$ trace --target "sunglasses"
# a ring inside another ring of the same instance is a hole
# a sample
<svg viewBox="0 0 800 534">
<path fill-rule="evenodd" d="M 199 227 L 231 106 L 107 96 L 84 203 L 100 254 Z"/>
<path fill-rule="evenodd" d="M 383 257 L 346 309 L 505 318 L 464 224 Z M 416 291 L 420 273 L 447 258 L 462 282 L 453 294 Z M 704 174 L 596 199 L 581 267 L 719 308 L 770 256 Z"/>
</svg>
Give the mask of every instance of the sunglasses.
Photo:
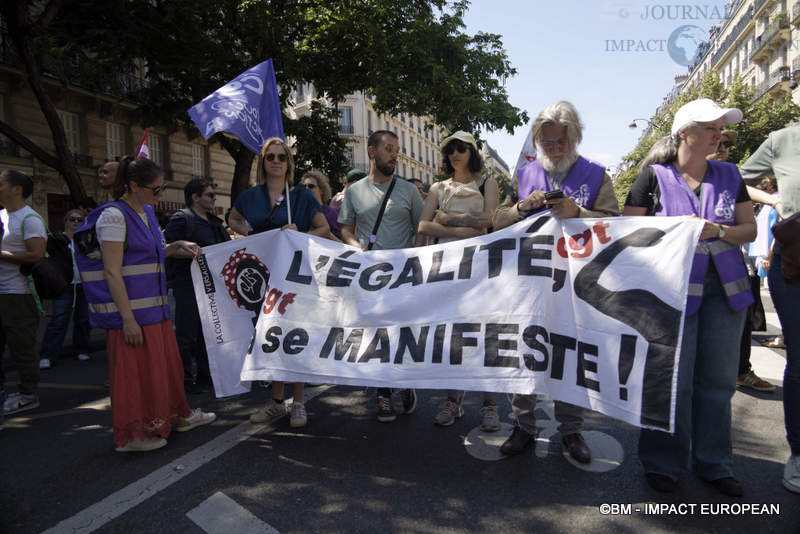
<svg viewBox="0 0 800 534">
<path fill-rule="evenodd" d="M 278 161 L 282 163 L 286 162 L 288 158 L 287 158 L 286 154 L 280 154 L 268 153 L 265 157 L 266 160 L 271 162 L 275 160 L 277 156 Z"/>
<path fill-rule="evenodd" d="M 312 183 L 307 183 L 309 184 L 302 184 L 300 185 L 310 190 L 316 189 L 318 187 L 317 185 Z"/>
<path fill-rule="evenodd" d="M 718 148 L 720 149 L 727 148 L 729 149 L 732 145 L 733 144 L 729 141 L 722 141 L 721 143 L 720 141 Z"/>
<path fill-rule="evenodd" d="M 167 187 L 167 183 L 165 182 L 158 186 L 140 186 L 142 187 L 150 190 L 153 194 L 154 195 L 158 195 L 164 191 L 165 191 Z"/>
<path fill-rule="evenodd" d="M 84 218 L 82 217 L 69 216 L 67 220 L 70 222 L 77 223 L 82 223 L 84 220 Z"/>
<path fill-rule="evenodd" d="M 216 198 L 216 194 L 212 192 L 208 192 L 210 193 L 205 193 L 203 196 L 207 197 L 211 199 L 215 199 Z"/>
<path fill-rule="evenodd" d="M 462 143 L 450 143 L 444 150 L 444 154 L 448 156 L 452 155 L 456 151 L 459 153 L 463 153 L 469 150 L 469 145 Z"/>
</svg>

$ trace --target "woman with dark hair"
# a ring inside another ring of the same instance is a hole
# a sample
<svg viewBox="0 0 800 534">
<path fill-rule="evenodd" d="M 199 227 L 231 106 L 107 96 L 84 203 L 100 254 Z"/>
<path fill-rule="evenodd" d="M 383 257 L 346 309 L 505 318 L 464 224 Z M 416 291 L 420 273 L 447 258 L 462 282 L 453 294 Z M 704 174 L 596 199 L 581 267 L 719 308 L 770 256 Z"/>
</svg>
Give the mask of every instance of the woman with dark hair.
<svg viewBox="0 0 800 534">
<path fill-rule="evenodd" d="M 323 213 L 330 228 L 331 232 L 330 238 L 341 242 L 341 226 L 338 222 L 338 210 L 329 205 L 331 197 L 331 188 L 328 176 L 321 171 L 312 169 L 304 174 L 301 179 L 301 185 L 310 191 L 320 204 Z"/>
<path fill-rule="evenodd" d="M 670 135 L 657 142 L 642 164 L 641 171 L 628 196 L 623 215 L 689 216 L 702 218 L 704 224 L 691 268 L 678 373 L 674 434 L 642 428 L 639 443 L 639 454 L 648 484 L 658 491 L 673 492 L 678 479 L 691 463 L 696 474 L 727 496 L 741 496 L 744 492 L 732 471 L 731 416 L 730 401 L 736 387 L 740 342 L 747 308 L 753 301 L 750 285 L 739 245 L 753 240 L 756 235 L 753 207 L 737 167 L 730 163 L 706 160 L 706 156 L 718 147 L 724 124 L 739 123 L 743 113 L 735 108 L 723 108 L 708 98 L 686 103 L 675 115 Z"/>
<path fill-rule="evenodd" d="M 264 142 L 258 159 L 257 178 L 259 184 L 245 191 L 237 197 L 229 216 L 229 224 L 234 231 L 245 236 L 274 229 L 290 229 L 326 238 L 331 231 L 317 200 L 309 190 L 303 187 L 291 187 L 294 180 L 294 161 L 289 147 L 280 138 L 270 138 Z M 265 406 L 251 415 L 250 420 L 254 424 L 268 422 L 286 415 L 287 411 L 284 402 L 284 382 L 273 381 L 271 387 L 272 399 Z M 290 418 L 290 426 L 296 428 L 306 426 L 307 417 L 303 401 L 304 383 L 295 383 L 293 387 L 293 401 Z"/>
<path fill-rule="evenodd" d="M 149 159 L 125 157 L 120 163 L 114 186 L 116 201 L 105 204 L 92 211 L 76 234 L 76 257 L 89 307 L 89 316 L 92 326 L 106 329 L 114 439 L 117 452 L 149 451 L 163 447 L 174 423 L 178 431 L 187 431 L 215 420 L 215 414 L 190 409 L 184 393 L 182 364 L 169 314 L 164 259 L 168 256 L 190 258 L 199 255 L 200 247 L 187 241 L 177 241 L 166 245 L 152 207 L 166 187 L 162 170 Z"/>
<path fill-rule="evenodd" d="M 435 238 L 441 243 L 482 235 L 491 225 L 492 218 L 499 202 L 497 182 L 493 178 L 482 179 L 479 173 L 484 165 L 473 136 L 465 131 L 458 131 L 442 141 L 442 172 L 451 177 L 430 186 L 419 222 L 417 244 L 421 244 L 424 235 Z M 463 415 L 459 394 L 451 390 L 433 422 L 440 426 L 450 426 Z M 481 430 L 491 433 L 500 429 L 500 423 L 495 400 L 491 394 L 486 393 L 483 400 Z"/>
</svg>

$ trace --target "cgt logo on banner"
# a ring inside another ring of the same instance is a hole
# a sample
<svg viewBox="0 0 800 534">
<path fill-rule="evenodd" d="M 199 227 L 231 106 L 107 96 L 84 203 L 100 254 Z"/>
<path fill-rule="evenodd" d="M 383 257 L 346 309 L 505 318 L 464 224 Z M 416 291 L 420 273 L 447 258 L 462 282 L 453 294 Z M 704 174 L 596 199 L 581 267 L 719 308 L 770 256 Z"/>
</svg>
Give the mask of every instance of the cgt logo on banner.
<svg viewBox="0 0 800 534">
<path fill-rule="evenodd" d="M 364 252 L 347 246 L 292 231 L 273 231 L 207 248 L 192 270 L 217 396 L 245 391 L 249 380 L 274 380 L 374 386 L 524 393 L 534 392 L 591 409 L 638 426 L 672 431 L 679 352 L 690 267 L 702 224 L 689 218 L 645 217 L 559 220 L 546 212 L 500 231 L 472 239 L 414 249 Z M 264 295 L 254 331 L 250 304 L 256 291 Z M 221 284 L 238 289 L 219 294 L 213 289 Z M 256 281 L 253 259 L 265 269 Z M 238 287 L 248 295 L 243 302 Z"/>
</svg>

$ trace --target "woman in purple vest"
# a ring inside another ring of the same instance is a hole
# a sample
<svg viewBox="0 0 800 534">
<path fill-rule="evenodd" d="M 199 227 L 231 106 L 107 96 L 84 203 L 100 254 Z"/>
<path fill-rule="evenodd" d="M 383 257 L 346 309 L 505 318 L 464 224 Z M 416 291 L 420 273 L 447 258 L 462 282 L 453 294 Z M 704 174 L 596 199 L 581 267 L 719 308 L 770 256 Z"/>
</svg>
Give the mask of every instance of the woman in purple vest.
<svg viewBox="0 0 800 534">
<path fill-rule="evenodd" d="M 686 104 L 676 112 L 670 135 L 658 141 L 643 162 L 640 174 L 629 193 L 623 215 L 689 216 L 703 218 L 704 224 L 691 269 L 678 374 L 675 434 L 644 429 L 640 433 L 639 454 L 649 485 L 658 491 L 671 492 L 675 490 L 678 478 L 687 470 L 690 461 L 698 476 L 728 496 L 742 496 L 743 490 L 732 471 L 732 460 L 730 399 L 735 391 L 738 368 L 738 349 L 747 308 L 752 301 L 749 283 L 739 246 L 753 240 L 756 234 L 753 207 L 736 166 L 725 162 L 707 161 L 706 156 L 715 150 L 720 140 L 723 125 L 737 123 L 742 119 L 742 112 L 734 108 L 722 108 L 711 99 L 699 99 Z"/>
<path fill-rule="evenodd" d="M 162 170 L 149 159 L 124 157 L 120 164 L 113 191 L 119 200 L 103 205 L 92 211 L 76 234 L 77 251 L 76 258 L 89 308 L 91 326 L 107 329 L 107 348 L 110 372 L 110 386 L 114 440 L 118 452 L 148 451 L 163 447 L 174 423 L 178 431 L 185 431 L 215 421 L 215 414 L 190 409 L 184 393 L 182 364 L 169 314 L 164 261 L 166 256 L 190 258 L 199 255 L 199 246 L 186 241 L 177 241 L 166 245 L 152 206 L 166 187 Z"/>
</svg>

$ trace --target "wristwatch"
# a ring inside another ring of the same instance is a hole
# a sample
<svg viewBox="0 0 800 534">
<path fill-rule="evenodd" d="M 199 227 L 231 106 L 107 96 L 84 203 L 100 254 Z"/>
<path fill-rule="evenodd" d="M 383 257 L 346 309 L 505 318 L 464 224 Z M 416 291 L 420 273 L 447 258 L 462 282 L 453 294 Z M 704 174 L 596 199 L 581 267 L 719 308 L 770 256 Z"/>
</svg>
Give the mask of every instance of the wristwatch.
<svg viewBox="0 0 800 534">
<path fill-rule="evenodd" d="M 726 232 L 723 226 L 721 225 L 719 225 L 719 229 L 718 236 L 719 239 L 723 239 L 725 237 L 726 233 Z"/>
</svg>

